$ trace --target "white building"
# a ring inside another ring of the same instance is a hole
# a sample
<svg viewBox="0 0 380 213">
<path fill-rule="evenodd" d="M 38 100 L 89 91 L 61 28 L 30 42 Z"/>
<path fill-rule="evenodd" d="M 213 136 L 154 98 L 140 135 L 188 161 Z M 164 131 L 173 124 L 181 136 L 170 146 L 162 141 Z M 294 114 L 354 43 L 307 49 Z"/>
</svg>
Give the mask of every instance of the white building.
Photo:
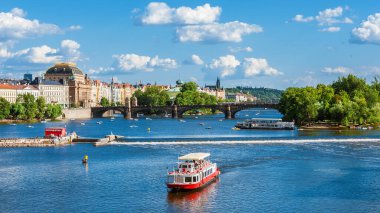
<svg viewBox="0 0 380 213">
<path fill-rule="evenodd" d="M 1 97 L 5 98 L 8 102 L 13 103 L 15 103 L 19 95 L 28 94 L 28 93 L 33 95 L 36 98 L 38 98 L 40 94 L 39 95 L 39 90 L 35 87 L 31 85 L 16 85 L 0 84 L 0 97 Z"/>
<path fill-rule="evenodd" d="M 50 81 L 44 80 L 39 82 L 36 86 L 39 90 L 40 96 L 45 98 L 46 103 L 58 104 L 65 108 L 69 107 L 69 86 L 56 81 Z"/>
<path fill-rule="evenodd" d="M 234 100 L 235 103 L 246 102 L 252 102 L 256 100 L 257 98 L 251 95 L 246 94 L 242 93 L 227 93 L 226 95 L 226 99 Z"/>
</svg>

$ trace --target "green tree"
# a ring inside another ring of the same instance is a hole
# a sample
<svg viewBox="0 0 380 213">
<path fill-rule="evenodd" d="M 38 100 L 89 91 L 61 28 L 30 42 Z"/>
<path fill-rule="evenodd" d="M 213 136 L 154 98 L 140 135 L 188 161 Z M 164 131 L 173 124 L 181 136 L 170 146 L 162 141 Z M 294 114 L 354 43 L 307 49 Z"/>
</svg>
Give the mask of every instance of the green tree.
<svg viewBox="0 0 380 213">
<path fill-rule="evenodd" d="M 110 106 L 110 102 L 109 101 L 106 97 L 102 97 L 100 101 L 100 105 L 104 107 L 106 107 Z"/>
<path fill-rule="evenodd" d="M 184 92 L 189 91 L 193 92 L 197 91 L 198 85 L 194 82 L 188 82 L 186 83 L 185 83 L 181 86 L 181 90 L 179 91 Z"/>
<path fill-rule="evenodd" d="M 214 105 L 218 103 L 218 101 L 215 96 L 209 95 L 209 94 L 197 91 L 198 86 L 196 83 L 192 82 L 188 82 L 183 84 L 181 88 L 181 92 L 176 96 L 175 103 L 178 105 Z"/>
<path fill-rule="evenodd" d="M 25 110 L 25 106 L 24 108 L 23 104 L 18 101 L 15 102 L 17 103 L 12 104 L 11 107 L 11 115 L 13 118 L 14 119 L 26 119 Z"/>
<path fill-rule="evenodd" d="M 333 83 L 332 86 L 334 89 L 336 93 L 338 93 L 342 91 L 345 91 L 351 98 L 355 95 L 355 91 L 358 90 L 359 91 L 363 91 L 366 89 L 367 85 L 364 79 L 359 78 L 351 74 L 350 74 L 346 77 L 339 77 L 338 80 Z"/>
<path fill-rule="evenodd" d="M 141 90 L 137 90 L 134 94 L 135 97 L 137 98 L 139 105 L 154 106 L 164 106 L 169 104 L 170 102 L 170 98 L 167 92 L 163 90 L 159 87 L 155 86 L 149 86 L 143 93 Z"/>
<path fill-rule="evenodd" d="M 47 104 L 46 110 L 45 112 L 45 116 L 46 118 L 55 119 L 58 117 L 62 115 L 62 107 L 59 105 L 51 104 Z"/>
<path fill-rule="evenodd" d="M 46 103 L 45 98 L 41 97 L 38 97 L 36 100 L 37 107 L 36 116 L 37 119 L 41 119 L 44 118 L 46 109 Z"/>
<path fill-rule="evenodd" d="M 5 98 L 1 97 L 0 98 L 0 119 L 3 119 L 8 118 L 11 112 L 11 105 Z"/>
<path fill-rule="evenodd" d="M 22 95 L 22 105 L 24 106 L 25 110 L 25 119 L 27 120 L 31 120 L 35 118 L 37 113 L 37 104 L 35 100 L 35 98 L 32 94 L 28 93 Z"/>
</svg>

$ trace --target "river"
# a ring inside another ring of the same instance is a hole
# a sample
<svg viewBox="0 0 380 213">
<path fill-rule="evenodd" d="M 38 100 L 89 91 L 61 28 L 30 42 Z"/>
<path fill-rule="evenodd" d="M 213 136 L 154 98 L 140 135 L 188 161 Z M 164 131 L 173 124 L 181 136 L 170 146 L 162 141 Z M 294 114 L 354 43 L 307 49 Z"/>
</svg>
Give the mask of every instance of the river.
<svg viewBox="0 0 380 213">
<path fill-rule="evenodd" d="M 58 126 L 66 126 L 69 132 L 75 131 L 79 135 L 85 137 L 101 137 L 110 133 L 127 136 L 123 141 L 110 146 L 94 147 L 88 143 L 54 148 L 0 148 L 0 212 L 173 212 L 362 212 L 377 212 L 380 208 L 380 142 L 357 142 L 366 139 L 380 139 L 380 130 L 357 130 L 281 131 L 231 130 L 235 123 L 250 117 L 282 117 L 276 110 L 247 110 L 239 113 L 236 120 L 224 120 L 222 115 L 185 117 L 182 122 L 177 119 L 153 117 L 149 119 L 142 117 L 137 120 L 126 120 L 118 116 L 113 120 L 106 118 L 32 124 L 4 125 L 0 126 L 1 137 L 29 137 L 42 136 L 45 127 Z M 218 164 L 222 173 L 218 180 L 202 190 L 188 193 L 168 193 L 164 184 L 166 171 L 174 166 L 178 155 L 191 152 L 210 152 L 212 161 Z M 227 144 L 187 144 L 182 141 L 265 141 L 265 143 Z M 131 142 L 165 142 L 154 145 L 127 145 Z M 81 164 L 81 159 L 85 154 L 89 155 L 89 163 L 86 167 Z M 297 142 L 301 139 L 313 141 L 308 143 Z M 329 142 L 317 142 L 321 139 Z M 279 143 L 284 140 L 290 143 Z"/>
</svg>

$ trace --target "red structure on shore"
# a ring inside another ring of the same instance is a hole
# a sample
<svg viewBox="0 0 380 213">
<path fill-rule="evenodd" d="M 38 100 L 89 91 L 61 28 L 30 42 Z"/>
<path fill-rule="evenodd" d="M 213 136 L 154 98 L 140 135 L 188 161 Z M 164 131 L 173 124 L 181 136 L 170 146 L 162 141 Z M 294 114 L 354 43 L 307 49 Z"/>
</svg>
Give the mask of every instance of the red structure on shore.
<svg viewBox="0 0 380 213">
<path fill-rule="evenodd" d="M 66 128 L 60 127 L 51 127 L 49 128 L 45 128 L 45 137 L 62 137 L 66 136 Z"/>
</svg>

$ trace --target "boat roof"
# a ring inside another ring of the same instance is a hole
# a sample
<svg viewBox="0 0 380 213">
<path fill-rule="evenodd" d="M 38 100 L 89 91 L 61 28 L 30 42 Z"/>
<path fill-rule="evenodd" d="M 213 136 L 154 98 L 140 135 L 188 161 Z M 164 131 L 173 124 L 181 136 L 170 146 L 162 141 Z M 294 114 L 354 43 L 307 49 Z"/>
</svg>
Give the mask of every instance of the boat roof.
<svg viewBox="0 0 380 213">
<path fill-rule="evenodd" d="M 211 155 L 209 154 L 211 153 L 192 153 L 185 155 L 178 158 L 180 160 L 202 160 Z"/>
<path fill-rule="evenodd" d="M 251 118 L 251 120 L 283 120 L 280 118 Z"/>
</svg>

